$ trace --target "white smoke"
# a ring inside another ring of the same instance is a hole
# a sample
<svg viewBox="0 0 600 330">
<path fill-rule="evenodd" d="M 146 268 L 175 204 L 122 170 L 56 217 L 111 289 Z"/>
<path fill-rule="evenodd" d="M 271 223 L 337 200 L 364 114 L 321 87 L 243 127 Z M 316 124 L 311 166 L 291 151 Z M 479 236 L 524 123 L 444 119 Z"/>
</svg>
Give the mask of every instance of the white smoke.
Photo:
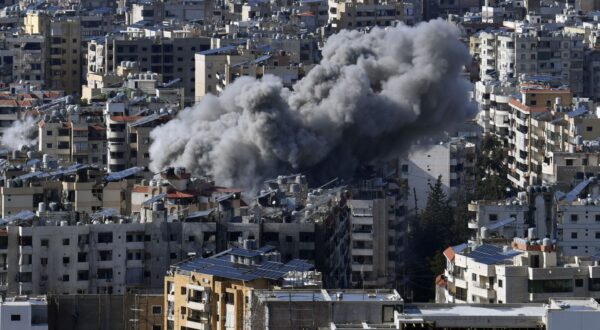
<svg viewBox="0 0 600 330">
<path fill-rule="evenodd" d="M 199 174 L 210 175 L 220 184 L 255 188 L 266 179 L 281 173 L 308 170 L 310 175 L 318 178 L 351 175 L 358 165 L 393 155 L 406 150 L 414 140 L 438 133 L 474 114 L 474 109 L 468 101 L 468 92 L 472 85 L 461 76 L 463 67 L 470 59 L 467 48 L 459 41 L 459 30 L 454 26 L 439 19 L 412 27 L 402 25 L 387 29 L 375 28 L 368 33 L 356 31 L 343 31 L 329 38 L 322 51 L 323 60 L 290 90 L 283 87 L 281 80 L 273 76 L 266 75 L 260 80 L 247 77 L 240 78 L 226 88 L 220 96 L 206 95 L 200 103 L 179 113 L 177 117 L 151 132 L 153 142 L 150 148 L 151 170 L 158 171 L 167 166 L 184 166 Z"/>
<path fill-rule="evenodd" d="M 20 150 L 22 146 L 29 146 L 35 144 L 36 142 L 35 134 L 37 126 L 36 125 L 36 120 L 32 117 L 27 117 L 23 120 L 17 120 L 12 123 L 10 127 L 5 130 L 0 140 L 0 144 L 5 147 L 9 148 L 11 150 Z"/>
</svg>

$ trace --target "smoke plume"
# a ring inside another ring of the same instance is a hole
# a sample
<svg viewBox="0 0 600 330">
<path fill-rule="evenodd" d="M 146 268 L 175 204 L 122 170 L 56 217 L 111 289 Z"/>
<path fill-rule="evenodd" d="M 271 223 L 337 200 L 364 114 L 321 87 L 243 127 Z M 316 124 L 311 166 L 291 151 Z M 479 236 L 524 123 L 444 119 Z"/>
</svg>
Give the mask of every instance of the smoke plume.
<svg viewBox="0 0 600 330">
<path fill-rule="evenodd" d="M 267 75 L 259 80 L 247 77 L 240 78 L 226 88 L 220 96 L 207 95 L 198 104 L 179 113 L 176 118 L 151 132 L 152 143 L 150 150 L 152 170 L 158 171 L 169 165 L 183 166 L 199 174 L 210 175 L 220 184 L 254 189 L 266 179 L 293 171 L 308 171 L 311 177 L 351 176 L 358 165 L 385 158 L 403 152 L 416 140 L 442 131 L 474 114 L 474 109 L 468 101 L 468 92 L 472 86 L 461 75 L 463 66 L 469 62 L 468 50 L 459 40 L 459 30 L 452 25 L 438 19 L 412 27 L 401 25 L 389 29 L 374 28 L 370 32 L 344 31 L 330 37 L 322 50 L 322 61 L 290 89 L 284 88 L 280 79 Z"/>
<path fill-rule="evenodd" d="M 20 150 L 22 146 L 27 145 L 27 146 L 32 145 L 36 143 L 35 135 L 36 127 L 36 121 L 31 117 L 27 117 L 23 120 L 17 120 L 12 123 L 10 127 L 5 130 L 0 140 L 0 144 L 7 148 L 11 150 Z"/>
</svg>

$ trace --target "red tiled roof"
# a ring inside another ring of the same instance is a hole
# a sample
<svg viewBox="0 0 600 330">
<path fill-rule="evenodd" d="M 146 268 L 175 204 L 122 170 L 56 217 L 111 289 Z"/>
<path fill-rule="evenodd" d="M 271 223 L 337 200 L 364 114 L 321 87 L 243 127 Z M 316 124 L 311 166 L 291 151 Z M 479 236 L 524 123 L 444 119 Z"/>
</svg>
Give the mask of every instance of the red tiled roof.
<svg viewBox="0 0 600 330">
<path fill-rule="evenodd" d="M 455 257 L 455 253 L 451 246 L 449 247 L 443 251 L 443 253 L 446 257 L 448 260 L 453 261 Z"/>
<path fill-rule="evenodd" d="M 167 198 L 171 199 L 188 198 L 192 198 L 196 196 L 194 195 L 183 192 L 177 191 L 175 192 L 171 192 L 167 194 Z"/>
<path fill-rule="evenodd" d="M 137 193 L 147 193 L 149 191 L 149 187 L 145 186 L 134 186 L 132 190 L 132 192 Z"/>
<path fill-rule="evenodd" d="M 509 104 L 525 112 L 544 112 L 549 111 L 548 108 L 544 107 L 535 107 L 527 106 L 525 105 L 513 98 L 509 98 Z"/>
<path fill-rule="evenodd" d="M 14 107 L 18 105 L 16 100 L 12 99 L 7 99 L 3 100 L 0 100 L 0 106 L 7 106 Z"/>
<path fill-rule="evenodd" d="M 111 116 L 110 119 L 114 121 L 121 122 L 130 122 L 135 121 L 143 117 L 139 116 Z"/>
</svg>

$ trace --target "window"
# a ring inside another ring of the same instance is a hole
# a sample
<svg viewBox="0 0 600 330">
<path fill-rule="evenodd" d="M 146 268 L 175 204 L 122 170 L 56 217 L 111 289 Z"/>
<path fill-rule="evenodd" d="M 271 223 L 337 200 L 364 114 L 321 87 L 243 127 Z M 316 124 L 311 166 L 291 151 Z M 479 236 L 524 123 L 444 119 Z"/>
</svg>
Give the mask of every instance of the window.
<svg viewBox="0 0 600 330">
<path fill-rule="evenodd" d="M 68 264 L 70 262 L 70 258 L 68 257 L 63 257 L 63 264 Z"/>
<path fill-rule="evenodd" d="M 498 287 L 501 288 L 503 287 L 503 280 L 498 280 Z"/>
<path fill-rule="evenodd" d="M 41 239 L 41 246 L 44 247 L 48 247 L 49 244 L 49 240 L 47 239 Z"/>
<path fill-rule="evenodd" d="M 302 242 L 314 242 L 315 238 L 314 237 L 314 233 L 312 232 L 300 232 L 299 235 L 299 241 Z"/>
<path fill-rule="evenodd" d="M 162 306 L 158 305 L 153 305 L 152 308 L 152 314 L 154 315 L 158 315 L 162 314 Z"/>
<path fill-rule="evenodd" d="M 474 273 L 472 273 L 472 281 L 477 281 L 477 275 Z"/>
<path fill-rule="evenodd" d="M 11 321 L 20 321 L 21 319 L 21 315 L 19 314 L 11 314 Z"/>
<path fill-rule="evenodd" d="M 99 255 L 99 260 L 102 261 L 108 261 L 112 260 L 112 251 L 110 250 L 100 250 L 102 251 L 98 251 Z"/>
<path fill-rule="evenodd" d="M 112 243 L 113 239 L 113 233 L 111 232 L 105 232 L 103 233 L 98 233 L 98 243 Z"/>
<path fill-rule="evenodd" d="M 112 279 L 113 275 L 113 270 L 109 268 L 104 268 L 102 269 L 98 269 L 97 274 L 97 278 L 100 279 L 104 279 L 108 280 Z"/>
<path fill-rule="evenodd" d="M 598 239 L 600 239 L 600 232 L 596 232 L 595 234 L 595 238 Z"/>
<path fill-rule="evenodd" d="M 590 132 L 593 131 L 593 127 L 591 126 L 587 126 L 586 129 L 586 131 Z"/>
<path fill-rule="evenodd" d="M 528 285 L 528 293 L 553 293 L 572 292 L 573 288 L 573 281 L 570 279 L 559 279 L 555 280 L 529 280 Z"/>
<path fill-rule="evenodd" d="M 46 148 L 51 149 L 52 147 L 52 143 L 47 143 L 46 146 Z"/>
<path fill-rule="evenodd" d="M 573 239 L 577 239 L 577 232 L 572 232 L 571 235 L 572 240 Z"/>
<path fill-rule="evenodd" d="M 187 293 L 186 287 L 182 286 L 180 290 L 181 294 L 184 295 Z"/>
<path fill-rule="evenodd" d="M 293 242 L 293 237 L 288 235 L 286 235 L 286 242 L 291 242 L 289 243 Z"/>
<path fill-rule="evenodd" d="M 595 221 L 600 222 L 600 214 L 596 214 L 595 217 Z"/>
<path fill-rule="evenodd" d="M 47 131 L 47 136 L 52 136 L 53 134 L 54 133 L 50 130 Z"/>
<path fill-rule="evenodd" d="M 583 287 L 583 279 L 575 279 L 575 286 L 578 287 Z"/>
<path fill-rule="evenodd" d="M 65 247 L 66 246 L 70 245 L 70 239 L 66 238 L 67 239 L 63 239 L 62 243 Z"/>
<path fill-rule="evenodd" d="M 497 221 L 498 219 L 498 215 L 496 214 L 490 214 L 489 217 L 489 221 Z"/>
<path fill-rule="evenodd" d="M 87 270 L 79 270 L 77 276 L 77 280 L 80 281 L 87 281 L 89 278 L 89 271 Z"/>
<path fill-rule="evenodd" d="M 571 217 L 571 222 L 577 222 L 578 220 L 578 215 L 574 214 L 572 214 Z"/>
<path fill-rule="evenodd" d="M 176 259 L 177 258 L 177 254 L 175 253 L 170 253 L 170 258 L 172 259 Z"/>
<path fill-rule="evenodd" d="M 573 159 L 566 159 L 565 162 L 566 160 L 566 165 L 569 166 L 573 166 Z"/>
<path fill-rule="evenodd" d="M 40 258 L 40 264 L 45 266 L 46 264 L 47 266 L 48 260 L 47 258 Z"/>
<path fill-rule="evenodd" d="M 78 262 L 87 262 L 87 252 L 78 252 Z"/>
<path fill-rule="evenodd" d="M 152 328 L 152 330 L 161 330 L 161 326 L 159 325 L 153 325 Z"/>
<path fill-rule="evenodd" d="M 69 280 L 69 276 L 68 274 L 64 274 L 62 277 L 62 281 L 64 282 L 68 282 Z"/>
</svg>

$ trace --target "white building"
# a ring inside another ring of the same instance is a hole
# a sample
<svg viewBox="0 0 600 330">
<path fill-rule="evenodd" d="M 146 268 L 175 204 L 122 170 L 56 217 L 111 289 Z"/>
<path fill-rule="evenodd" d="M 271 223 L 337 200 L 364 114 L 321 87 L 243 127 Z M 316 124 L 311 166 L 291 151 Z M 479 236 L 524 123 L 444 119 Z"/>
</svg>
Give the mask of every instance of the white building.
<svg viewBox="0 0 600 330">
<path fill-rule="evenodd" d="M 544 302 L 551 298 L 560 297 L 585 297 L 600 298 L 600 266 L 597 258 L 583 257 L 559 258 L 555 247 L 548 238 L 542 240 L 515 238 L 510 246 L 501 247 L 487 244 L 471 247 L 465 244 L 448 248 L 444 252 L 447 262 L 444 280 L 437 283 L 436 302 L 463 303 L 509 303 Z"/>
<path fill-rule="evenodd" d="M 47 303 L 45 297 L 28 298 L 26 297 L 19 296 L 8 298 L 0 302 L 0 329 L 36 330 L 48 330 L 48 322 Z"/>
<path fill-rule="evenodd" d="M 475 144 L 461 139 L 454 139 L 435 145 L 418 146 L 411 151 L 406 159 L 401 161 L 401 176 L 408 181 L 409 195 L 407 200 L 409 209 L 412 212 L 423 209 L 426 205 L 428 196 L 430 191 L 430 184 L 433 186 L 440 175 L 444 191 L 450 198 L 455 194 L 462 191 L 468 191 L 474 187 Z"/>
</svg>

